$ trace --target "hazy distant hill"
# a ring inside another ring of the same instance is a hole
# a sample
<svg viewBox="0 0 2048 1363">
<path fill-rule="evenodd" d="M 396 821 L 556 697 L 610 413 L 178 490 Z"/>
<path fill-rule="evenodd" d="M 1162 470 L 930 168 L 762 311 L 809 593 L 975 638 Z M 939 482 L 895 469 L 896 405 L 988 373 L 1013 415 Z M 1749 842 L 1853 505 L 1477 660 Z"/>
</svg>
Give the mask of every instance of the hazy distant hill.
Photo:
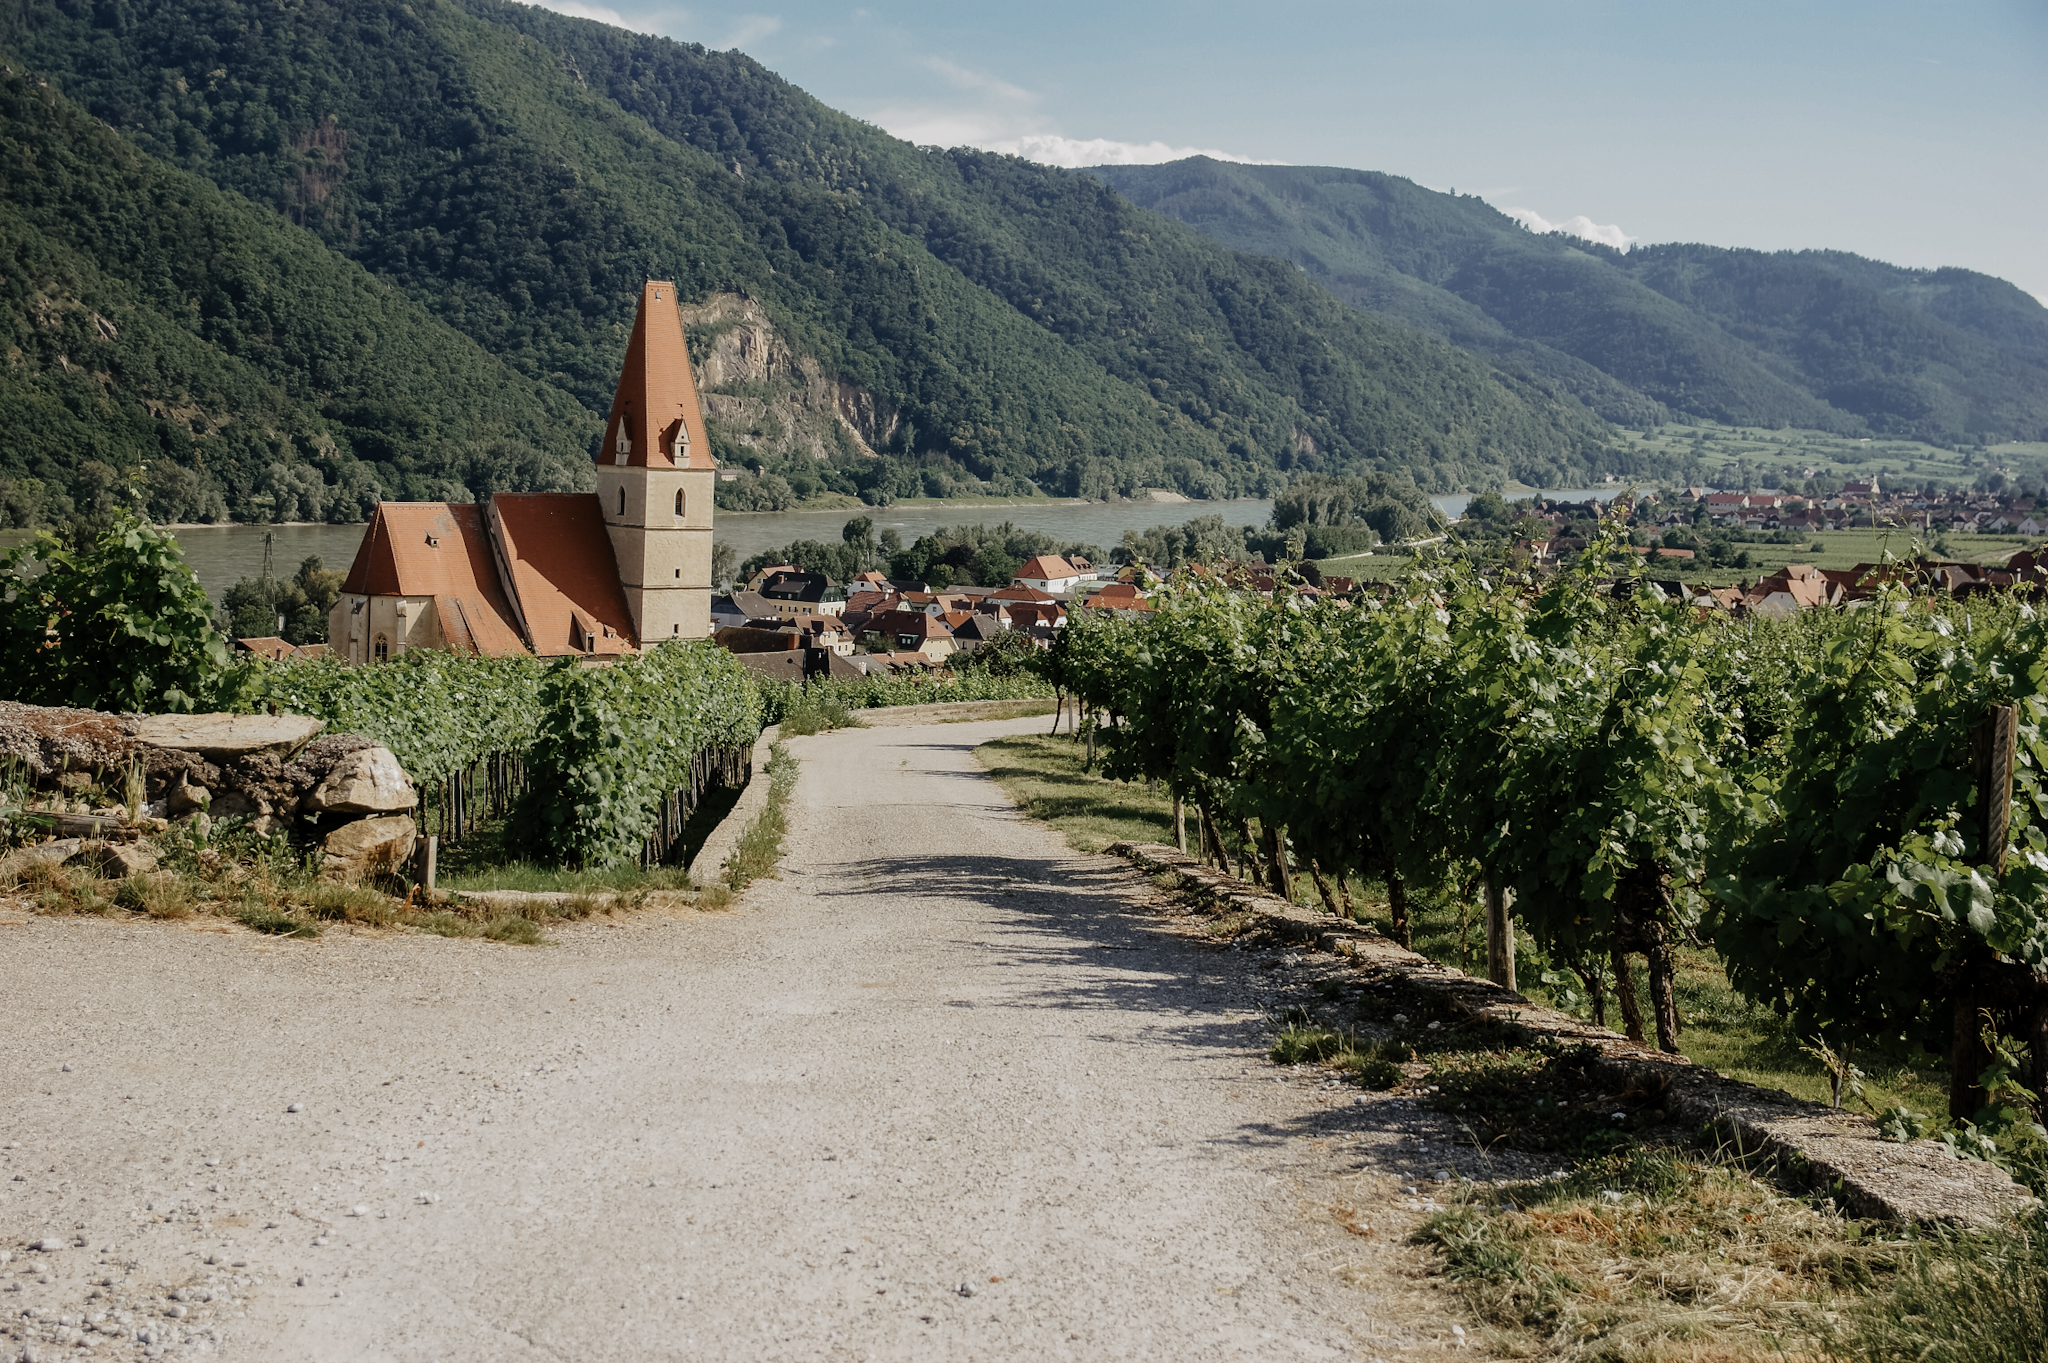
<svg viewBox="0 0 2048 1363">
<path fill-rule="evenodd" d="M 1436 193 L 1394 176 L 1344 169 L 1233 165 L 1197 158 L 1160 166 L 1102 168 L 1093 173 L 1134 202 L 1187 223 L 1239 250 L 1284 258 L 1361 308 L 1409 322 L 1566 385 L 1609 419 L 1634 424 L 1652 418 L 1657 408 L 1731 422 L 1906 434 L 1939 440 L 2048 437 L 2048 308 L 2007 282 L 1960 269 L 1911 271 L 1835 251 L 1764 253 L 1686 244 L 1619 251 L 1559 235 L 1535 236 L 1477 198 Z"/>
<path fill-rule="evenodd" d="M 1614 467 L 1605 424 L 1544 375 L 1507 373 L 1432 335 L 1346 307 L 1291 266 L 1235 253 L 1080 176 L 988 154 L 917 149 L 823 106 L 749 60 L 490 0 L 311 0 L 280 6 L 232 0 L 113 0 L 98 6 L 27 0 L 0 17 L 0 44 L 144 152 L 198 175 L 308 232 L 537 384 L 594 410 L 605 404 L 641 279 L 672 276 L 716 318 L 696 333 L 704 347 L 730 341 L 705 386 L 720 454 L 811 486 L 896 494 L 952 487 L 959 478 L 1095 494 L 1153 484 L 1214 496 L 1270 485 L 1293 468 L 1405 467 L 1426 485 L 1453 486 L 1514 474 L 1551 481 Z"/>
</svg>

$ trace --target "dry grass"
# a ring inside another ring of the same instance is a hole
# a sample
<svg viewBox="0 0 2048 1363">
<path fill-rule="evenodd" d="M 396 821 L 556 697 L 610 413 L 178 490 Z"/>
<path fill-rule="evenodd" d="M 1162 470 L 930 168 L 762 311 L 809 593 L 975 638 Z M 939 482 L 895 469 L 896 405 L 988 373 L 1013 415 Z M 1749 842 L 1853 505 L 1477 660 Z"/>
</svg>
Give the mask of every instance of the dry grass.
<svg viewBox="0 0 2048 1363">
<path fill-rule="evenodd" d="M 1499 1357 L 1687 1363 L 1818 1357 L 1814 1334 L 1826 1309 L 1883 1292 L 1911 1251 L 1899 1234 L 1788 1198 L 1741 1169 L 1675 1151 L 1633 1147 L 1582 1165 L 1566 1178 L 1504 1187 L 1468 1184 L 1455 1207 L 1426 1221 L 1417 1238 L 1440 1252 L 1443 1268 L 1489 1333 L 1487 1347 Z"/>
</svg>

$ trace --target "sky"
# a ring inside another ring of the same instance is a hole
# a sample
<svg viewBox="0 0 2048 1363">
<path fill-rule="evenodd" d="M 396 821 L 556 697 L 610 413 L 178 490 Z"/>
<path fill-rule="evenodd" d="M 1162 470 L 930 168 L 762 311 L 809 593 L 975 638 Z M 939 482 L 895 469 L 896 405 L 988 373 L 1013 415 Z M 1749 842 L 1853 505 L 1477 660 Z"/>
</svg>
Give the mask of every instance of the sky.
<svg viewBox="0 0 2048 1363">
<path fill-rule="evenodd" d="M 1062 166 L 1170 160 L 1199 152 L 1238 160 L 1367 168 L 1482 197 L 1539 230 L 1554 226 L 1612 244 L 1688 241 L 1766 249 L 1845 249 L 1907 267 L 1964 266 L 2008 279 L 2048 302 L 2048 0 L 1738 0 L 1608 3 L 1524 0 L 1280 0 L 1138 5 L 1111 0 L 984 4 L 881 0 L 856 7 L 817 0 L 759 0 L 750 12 L 647 0 L 545 0 L 557 10 L 749 55 L 826 103 L 920 144 L 983 146 Z"/>
</svg>

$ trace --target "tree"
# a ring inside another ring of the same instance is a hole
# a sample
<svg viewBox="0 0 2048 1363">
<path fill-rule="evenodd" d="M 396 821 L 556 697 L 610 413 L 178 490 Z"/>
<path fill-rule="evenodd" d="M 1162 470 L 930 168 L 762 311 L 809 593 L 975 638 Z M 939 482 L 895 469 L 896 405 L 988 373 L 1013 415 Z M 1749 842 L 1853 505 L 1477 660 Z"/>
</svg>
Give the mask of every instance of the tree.
<svg viewBox="0 0 2048 1363">
<path fill-rule="evenodd" d="M 337 601 L 345 573 L 325 570 L 319 556 L 308 556 L 292 579 L 280 582 L 260 578 L 240 580 L 224 593 L 222 607 L 229 633 L 236 638 L 278 636 L 295 645 L 326 642 L 328 616 Z"/>
<path fill-rule="evenodd" d="M 948 660 L 948 667 L 956 673 L 979 672 L 994 678 L 1005 678 L 1033 674 L 1037 669 L 1036 664 L 1041 651 L 1029 634 L 1018 630 L 1005 630 L 970 651 L 953 654 Z"/>
<path fill-rule="evenodd" d="M 212 605 L 172 536 L 117 510 L 112 524 L 88 551 L 68 550 L 47 533 L 9 553 L 0 568 L 0 639 L 9 662 L 0 685 L 11 698 L 33 704 L 151 713 L 192 711 L 197 705 L 220 702 L 235 680 L 226 640 L 211 626 Z"/>
</svg>

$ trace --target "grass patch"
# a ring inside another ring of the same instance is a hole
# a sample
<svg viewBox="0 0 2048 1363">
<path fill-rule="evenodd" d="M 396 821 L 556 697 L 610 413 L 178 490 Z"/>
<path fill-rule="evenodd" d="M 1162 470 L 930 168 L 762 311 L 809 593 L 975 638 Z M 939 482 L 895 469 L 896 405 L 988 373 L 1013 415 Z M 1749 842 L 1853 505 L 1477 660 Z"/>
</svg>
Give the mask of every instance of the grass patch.
<svg viewBox="0 0 2048 1363">
<path fill-rule="evenodd" d="M 1453 1051 L 1430 1056 L 1430 1085 L 1423 1104 L 1456 1119 L 1476 1145 L 1486 1149 L 1499 1145 L 1527 1151 L 1560 1151 L 1597 1156 L 1634 1142 L 1636 1132 L 1665 1122 L 1662 1086 L 1611 1094 L 1592 1077 L 1597 1051 L 1589 1045 L 1564 1046 L 1543 1037 L 1526 1048 L 1480 1052 Z"/>
<path fill-rule="evenodd" d="M 1861 1363 L 2013 1363 L 2048 1358 L 2048 1215 L 2038 1211 L 2006 1228 L 1994 1232 L 1931 1231 L 1918 1240 L 1883 1294 L 1870 1296 L 1848 1308 L 1816 1332 L 1829 1357 Z"/>
<path fill-rule="evenodd" d="M 1070 736 L 1021 735 L 990 740 L 976 748 L 976 757 L 1023 812 L 1058 829 L 1078 851 L 1097 852 L 1119 840 L 1172 842 L 1172 799 L 1163 787 L 1151 791 L 1143 784 L 1114 781 L 1084 769 L 1086 745 Z"/>
<path fill-rule="evenodd" d="M 867 727 L 856 715 L 844 696 L 828 688 L 806 686 L 796 691 L 779 723 L 778 734 L 783 737 L 806 736 L 837 729 Z"/>
<path fill-rule="evenodd" d="M 1277 1034 L 1268 1054 L 1275 1063 L 1287 1065 L 1318 1063 L 1340 1068 L 1365 1089 L 1386 1090 L 1398 1087 L 1406 1077 L 1399 1064 L 1412 1053 L 1407 1046 L 1396 1043 L 1372 1041 L 1352 1032 L 1317 1026 L 1306 1020 L 1297 1020 Z"/>
<path fill-rule="evenodd" d="M 1013 701 L 996 701 L 980 703 L 975 712 L 941 717 L 934 722 L 943 724 L 983 723 L 991 720 L 1052 715 L 1057 705 L 1053 698 Z"/>
<path fill-rule="evenodd" d="M 237 916 L 239 923 L 257 932 L 285 937 L 306 939 L 317 938 L 321 931 L 316 925 L 271 908 L 259 906 L 251 906 L 243 909 Z"/>
<path fill-rule="evenodd" d="M 439 850 L 436 889 L 455 891 L 518 891 L 532 893 L 633 893 L 643 891 L 674 891 L 692 888 L 684 866 L 706 836 L 738 798 L 738 790 L 712 789 L 685 827 L 679 864 L 642 869 L 631 863 L 602 870 L 581 870 L 537 865 L 524 858 L 525 848 L 509 841 L 504 821 L 482 825 L 455 844 L 444 843 Z"/>
<path fill-rule="evenodd" d="M 1493 1337 L 1488 1343 L 1495 1356 L 1595 1360 L 1757 1360 L 1807 1356 L 1824 1307 L 1876 1302 L 1910 1252 L 1906 1240 L 1879 1226 L 1851 1221 L 1779 1193 L 1743 1170 L 1672 1149 L 1631 1146 L 1584 1164 L 1562 1178 L 1507 1185 L 1464 1185 L 1451 1195 L 1457 1204 L 1424 1222 L 1415 1238 L 1438 1251 L 1444 1272 Z"/>
<path fill-rule="evenodd" d="M 688 875 L 680 866 L 659 866 L 645 870 L 629 865 L 596 872 L 538 866 L 521 860 L 495 865 L 471 865 L 458 875 L 436 875 L 437 890 L 476 892 L 501 891 L 579 894 L 605 893 L 624 894 L 657 891 L 683 891 L 692 887 Z"/>
<path fill-rule="evenodd" d="M 743 890 L 752 880 L 772 874 L 781 852 L 782 839 L 786 831 L 786 804 L 796 781 L 799 763 L 779 740 L 772 745 L 765 771 L 770 783 L 765 804 L 753 823 L 744 831 L 722 869 L 727 887 L 734 892 Z"/>
</svg>

